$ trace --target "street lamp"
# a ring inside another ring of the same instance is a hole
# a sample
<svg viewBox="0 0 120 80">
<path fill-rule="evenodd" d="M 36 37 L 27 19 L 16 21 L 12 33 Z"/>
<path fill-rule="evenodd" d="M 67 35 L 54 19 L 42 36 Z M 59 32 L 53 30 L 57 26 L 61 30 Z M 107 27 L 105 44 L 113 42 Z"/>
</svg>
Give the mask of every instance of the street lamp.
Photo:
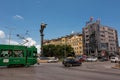
<svg viewBox="0 0 120 80">
<path fill-rule="evenodd" d="M 41 23 L 40 27 L 41 27 L 40 31 L 41 37 L 41 54 L 43 54 L 43 41 L 44 33 L 43 35 L 44 27 L 45 29 L 47 24 Z"/>
</svg>

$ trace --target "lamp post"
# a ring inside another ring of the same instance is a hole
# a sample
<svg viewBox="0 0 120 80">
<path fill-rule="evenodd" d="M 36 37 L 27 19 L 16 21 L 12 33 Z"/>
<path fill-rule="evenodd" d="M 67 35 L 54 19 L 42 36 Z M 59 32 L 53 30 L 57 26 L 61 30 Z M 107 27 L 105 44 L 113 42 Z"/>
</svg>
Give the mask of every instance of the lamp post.
<svg viewBox="0 0 120 80">
<path fill-rule="evenodd" d="M 44 33 L 43 35 L 44 27 L 45 29 L 47 24 L 41 23 L 40 27 L 41 27 L 40 31 L 41 37 L 41 54 L 43 54 L 43 41 Z"/>
</svg>

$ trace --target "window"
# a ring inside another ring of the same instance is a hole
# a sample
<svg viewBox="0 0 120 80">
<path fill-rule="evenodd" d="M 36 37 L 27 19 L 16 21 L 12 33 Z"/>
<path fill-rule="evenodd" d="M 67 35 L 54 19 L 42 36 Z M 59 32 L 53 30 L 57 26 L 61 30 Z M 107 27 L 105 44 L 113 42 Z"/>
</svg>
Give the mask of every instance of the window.
<svg viewBox="0 0 120 80">
<path fill-rule="evenodd" d="M 82 49 L 81 45 L 80 48 L 81 49 Z"/>
<path fill-rule="evenodd" d="M 21 50 L 14 50 L 13 52 L 16 58 L 17 57 L 23 57 L 23 51 Z"/>
<path fill-rule="evenodd" d="M 86 35 L 86 37 L 89 37 L 89 35 Z"/>
<path fill-rule="evenodd" d="M 8 51 L 6 50 L 2 50 L 0 54 L 0 57 L 8 57 Z"/>
<path fill-rule="evenodd" d="M 13 57 L 14 55 L 12 50 L 1 50 L 0 53 L 0 57 Z"/>
</svg>

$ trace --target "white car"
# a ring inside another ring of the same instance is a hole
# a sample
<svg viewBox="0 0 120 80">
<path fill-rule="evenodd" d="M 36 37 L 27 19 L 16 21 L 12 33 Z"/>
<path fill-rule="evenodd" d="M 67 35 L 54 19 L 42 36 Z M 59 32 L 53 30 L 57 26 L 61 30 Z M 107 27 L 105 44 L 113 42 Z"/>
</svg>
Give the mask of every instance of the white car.
<svg viewBox="0 0 120 80">
<path fill-rule="evenodd" d="M 115 62 L 115 63 L 119 61 L 119 58 L 117 57 L 111 57 L 110 60 L 111 62 Z"/>
<path fill-rule="evenodd" d="M 96 57 L 89 57 L 85 60 L 88 62 L 95 62 L 99 59 Z"/>
<path fill-rule="evenodd" d="M 55 59 L 50 59 L 46 62 L 50 63 L 54 62 L 58 62 L 60 60 L 57 58 L 53 58 Z"/>
</svg>

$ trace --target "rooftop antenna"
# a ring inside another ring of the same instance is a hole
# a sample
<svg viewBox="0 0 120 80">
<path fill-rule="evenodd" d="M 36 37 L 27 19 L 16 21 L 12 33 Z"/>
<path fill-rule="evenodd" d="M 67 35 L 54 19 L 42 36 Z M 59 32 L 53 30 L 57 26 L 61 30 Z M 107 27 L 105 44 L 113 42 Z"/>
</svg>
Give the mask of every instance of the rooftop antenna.
<svg viewBox="0 0 120 80">
<path fill-rule="evenodd" d="M 99 25 L 100 23 L 100 19 L 99 17 L 96 21 Z"/>
<path fill-rule="evenodd" d="M 86 22 L 86 27 L 89 23 L 93 22 L 93 17 L 90 17 L 89 21 Z"/>
</svg>

